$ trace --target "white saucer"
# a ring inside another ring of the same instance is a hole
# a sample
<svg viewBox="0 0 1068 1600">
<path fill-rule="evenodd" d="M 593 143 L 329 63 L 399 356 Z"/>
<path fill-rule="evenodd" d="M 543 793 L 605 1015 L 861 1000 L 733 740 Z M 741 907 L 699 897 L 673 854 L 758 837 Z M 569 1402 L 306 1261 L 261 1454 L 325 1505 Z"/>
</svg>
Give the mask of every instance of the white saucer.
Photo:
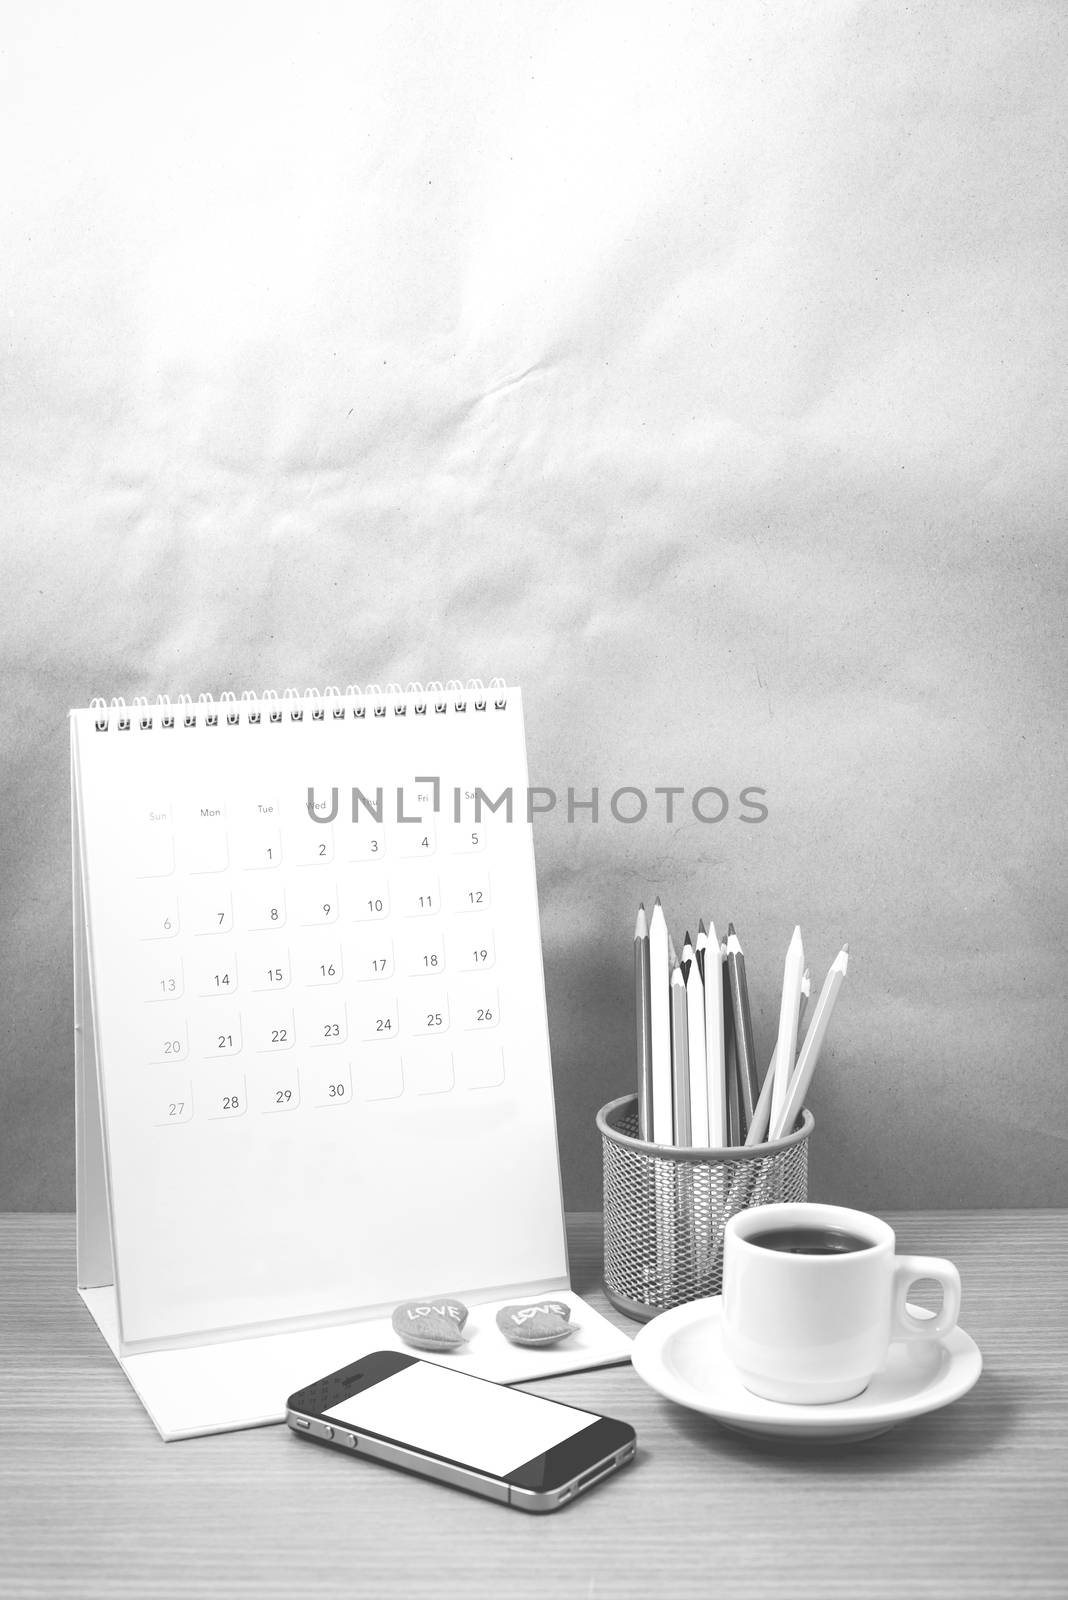
<svg viewBox="0 0 1068 1600">
<path fill-rule="evenodd" d="M 762 1399 L 747 1390 L 723 1350 L 720 1297 L 696 1301 L 657 1316 L 640 1330 L 632 1346 L 632 1364 L 645 1383 L 672 1401 L 711 1416 L 723 1425 L 746 1433 L 810 1441 L 860 1440 L 875 1437 L 902 1421 L 945 1406 L 972 1389 L 980 1374 L 983 1360 L 975 1343 L 959 1326 L 939 1341 L 905 1341 L 892 1343 L 886 1367 L 876 1375 L 864 1393 L 849 1400 L 822 1405 L 794 1405 Z M 909 1312 L 920 1318 L 934 1314 L 911 1304 Z"/>
</svg>

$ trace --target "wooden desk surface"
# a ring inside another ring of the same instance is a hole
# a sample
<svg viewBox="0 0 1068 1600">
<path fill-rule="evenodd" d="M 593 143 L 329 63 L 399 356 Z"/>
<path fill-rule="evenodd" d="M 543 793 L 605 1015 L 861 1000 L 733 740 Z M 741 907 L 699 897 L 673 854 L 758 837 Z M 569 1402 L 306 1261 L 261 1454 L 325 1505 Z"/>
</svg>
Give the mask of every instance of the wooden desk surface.
<svg viewBox="0 0 1068 1600">
<path fill-rule="evenodd" d="M 559 1597 L 630 1596 L 833 1597 L 1065 1597 L 1068 1585 L 1068 1212 L 962 1212 L 892 1216 L 902 1251 L 947 1255 L 961 1267 L 965 1288 L 962 1321 L 985 1355 L 977 1389 L 952 1406 L 862 1445 L 794 1448 L 748 1442 L 654 1395 L 627 1366 L 558 1378 L 531 1389 L 632 1421 L 640 1439 L 637 1464 L 564 1511 L 539 1518 L 302 1443 L 281 1426 L 163 1445 L 74 1292 L 73 1219 L 54 1215 L 0 1217 L 0 1589 L 10 1597 L 294 1596 Z M 599 1217 L 570 1218 L 574 1287 L 601 1307 Z"/>
</svg>

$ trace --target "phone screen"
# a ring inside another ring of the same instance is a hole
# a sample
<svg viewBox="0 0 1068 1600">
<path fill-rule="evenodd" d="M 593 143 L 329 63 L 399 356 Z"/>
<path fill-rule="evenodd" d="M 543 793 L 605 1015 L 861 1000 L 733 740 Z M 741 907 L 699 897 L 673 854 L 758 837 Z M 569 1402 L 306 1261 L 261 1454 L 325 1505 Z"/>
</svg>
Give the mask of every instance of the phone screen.
<svg viewBox="0 0 1068 1600">
<path fill-rule="evenodd" d="M 483 1381 L 431 1363 L 417 1362 L 322 1413 L 325 1417 L 467 1465 L 477 1471 L 505 1478 L 529 1461 L 599 1422 L 600 1418 L 584 1411 Z"/>
</svg>

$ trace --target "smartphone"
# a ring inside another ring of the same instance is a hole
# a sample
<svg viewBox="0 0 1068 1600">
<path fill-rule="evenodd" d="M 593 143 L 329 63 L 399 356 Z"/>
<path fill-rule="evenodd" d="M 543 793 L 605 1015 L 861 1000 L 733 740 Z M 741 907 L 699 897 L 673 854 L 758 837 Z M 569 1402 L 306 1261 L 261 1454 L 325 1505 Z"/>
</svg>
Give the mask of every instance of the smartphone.
<svg viewBox="0 0 1068 1600">
<path fill-rule="evenodd" d="M 533 1513 L 554 1511 L 635 1458 L 636 1434 L 627 1423 L 522 1392 L 393 1350 L 377 1351 L 291 1395 L 287 1403 L 287 1425 L 300 1436 L 442 1482 Z"/>
</svg>

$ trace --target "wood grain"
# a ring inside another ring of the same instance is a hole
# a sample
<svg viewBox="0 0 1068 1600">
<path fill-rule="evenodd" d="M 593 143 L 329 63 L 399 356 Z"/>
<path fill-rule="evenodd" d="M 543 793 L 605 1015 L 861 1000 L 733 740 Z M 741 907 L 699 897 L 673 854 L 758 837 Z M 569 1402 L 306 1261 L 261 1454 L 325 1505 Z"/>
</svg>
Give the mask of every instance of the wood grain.
<svg viewBox="0 0 1068 1600">
<path fill-rule="evenodd" d="M 477 1597 L 672 1596 L 890 1597 L 1054 1597 L 1068 1593 L 1068 1361 L 1068 1213 L 917 1213 L 892 1218 L 903 1251 L 947 1255 L 959 1264 L 966 1287 L 962 1321 L 984 1352 L 985 1370 L 977 1388 L 956 1405 L 863 1445 L 797 1448 L 751 1443 L 657 1397 L 627 1366 L 557 1379 L 529 1388 L 632 1421 L 641 1450 L 637 1465 L 562 1513 L 539 1519 L 299 1442 L 281 1426 L 163 1446 L 74 1293 L 73 1219 L 51 1215 L 0 1217 L 0 1426 L 0 1587 L 8 1597 L 286 1597 L 298 1595 Z M 599 1292 L 600 1218 L 586 1214 L 569 1219 L 574 1285 L 617 1321 Z"/>
</svg>

